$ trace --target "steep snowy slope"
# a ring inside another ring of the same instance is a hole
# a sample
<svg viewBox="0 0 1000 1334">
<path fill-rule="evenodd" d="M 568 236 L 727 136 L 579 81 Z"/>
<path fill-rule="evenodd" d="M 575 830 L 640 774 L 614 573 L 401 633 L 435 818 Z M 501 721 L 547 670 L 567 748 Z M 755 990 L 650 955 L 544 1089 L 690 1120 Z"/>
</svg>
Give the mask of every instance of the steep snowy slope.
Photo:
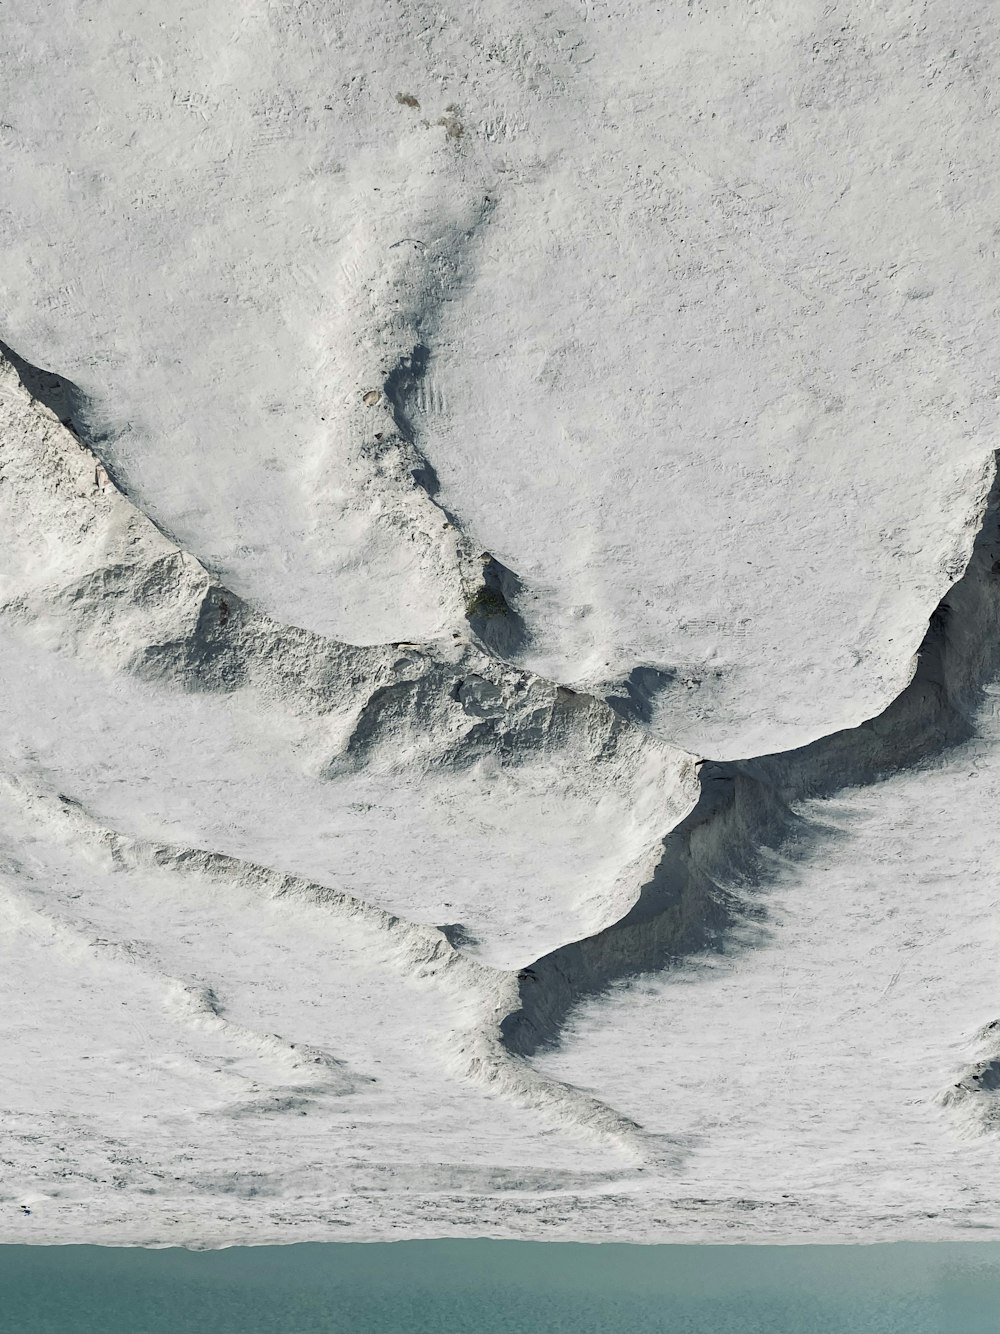
<svg viewBox="0 0 1000 1334">
<path fill-rule="evenodd" d="M 1 728 L 9 775 L 70 796 L 111 829 L 253 860 L 341 887 L 419 922 L 452 927 L 466 949 L 509 968 L 614 921 L 632 904 L 660 839 L 695 802 L 696 786 L 691 758 L 630 726 L 605 705 L 504 667 L 468 645 L 447 644 L 436 656 L 411 644 L 356 650 L 256 615 L 146 521 L 110 483 L 94 457 L 43 405 L 33 402 L 10 366 L 0 369 L 0 427 L 4 441 L 0 506 L 5 541 L 0 559 L 0 656 L 9 706 Z"/>
<path fill-rule="evenodd" d="M 595 4 L 526 5 L 76 4 L 65 20 L 18 0 L 0 13 L 6 44 L 0 232 L 0 952 L 0 1232 L 4 1240 L 221 1242 L 462 1232 L 657 1239 L 901 1237 L 996 1231 L 995 1136 L 1000 1117 L 994 810 L 1000 786 L 1000 513 L 995 476 L 996 187 L 991 163 L 996 41 L 987 5 Z"/>
<path fill-rule="evenodd" d="M 676 744 L 723 759 L 789 747 L 877 712 L 904 686 L 926 618 L 968 555 L 966 523 L 996 417 L 991 322 L 996 299 L 990 77 L 997 41 L 988 4 L 847 5 L 707 3 L 402 5 L 168 4 L 144 9 L 81 3 L 70 23 L 19 0 L 6 8 L 3 291 L 6 342 L 78 383 L 102 458 L 150 514 L 233 588 L 278 620 L 359 644 L 447 636 L 461 625 L 465 586 L 453 527 L 428 495 L 518 578 L 507 583 L 528 628 L 520 659 L 542 675 L 618 695 Z"/>
<path fill-rule="evenodd" d="M 995 962 L 1000 944 L 1000 879 L 995 846 L 995 814 L 1000 793 L 1000 759 L 996 744 L 964 746 L 939 767 L 804 807 L 791 855 L 772 859 L 767 883 L 751 896 L 753 911 L 734 931 L 723 953 L 697 954 L 686 967 L 649 976 L 582 1007 L 559 1048 L 537 1060 L 538 1068 L 612 1102 L 652 1134 L 668 1134 L 689 1147 L 683 1176 L 704 1198 L 785 1201 L 812 1198 L 843 1233 L 872 1224 L 872 1212 L 895 1228 L 920 1229 L 926 1220 L 994 1227 L 999 1206 L 994 1158 L 1000 1103 L 1000 1009 Z"/>
</svg>

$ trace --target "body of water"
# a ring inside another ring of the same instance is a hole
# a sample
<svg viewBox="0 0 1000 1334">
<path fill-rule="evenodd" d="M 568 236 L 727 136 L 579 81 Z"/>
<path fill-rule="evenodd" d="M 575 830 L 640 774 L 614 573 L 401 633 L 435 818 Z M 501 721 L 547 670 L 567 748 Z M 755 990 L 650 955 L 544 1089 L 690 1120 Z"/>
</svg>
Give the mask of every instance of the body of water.
<svg viewBox="0 0 1000 1334">
<path fill-rule="evenodd" d="M 92 1247 L 0 1246 L 0 1334 L 506 1334 L 875 1334 L 1000 1334 L 1000 1243 L 903 1244 L 868 1246 L 662 1246 L 596 1245 L 478 1240 L 443 1240 L 371 1244 L 290 1245 L 201 1252 Z"/>
</svg>

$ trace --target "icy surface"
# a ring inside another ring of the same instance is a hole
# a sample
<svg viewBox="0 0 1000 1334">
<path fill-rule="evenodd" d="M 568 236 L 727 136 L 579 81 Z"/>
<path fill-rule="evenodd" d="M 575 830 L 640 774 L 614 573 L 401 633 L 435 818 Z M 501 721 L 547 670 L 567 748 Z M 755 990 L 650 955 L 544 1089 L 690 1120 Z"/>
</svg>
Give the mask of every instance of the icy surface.
<svg viewBox="0 0 1000 1334">
<path fill-rule="evenodd" d="M 995 23 L 986 3 L 948 4 L 521 4 L 77 4 L 68 17 L 16 0 L 4 7 L 0 320 L 0 986 L 0 1235 L 6 1240 L 198 1242 L 473 1233 L 678 1239 L 942 1236 L 996 1228 L 1000 1066 L 994 813 L 1000 786 L 1000 508 L 996 486 Z"/>
<path fill-rule="evenodd" d="M 858 1209 L 857 1184 L 865 1178 L 879 1207 L 914 1226 L 921 1215 L 942 1220 L 995 1220 L 1000 1200 L 991 1163 L 994 1144 L 975 1137 L 997 1113 L 974 1085 L 994 1068 L 976 1061 L 1000 1055 L 1000 1028 L 994 959 L 1000 946 L 1000 886 L 993 815 L 1000 795 L 1000 754 L 977 744 L 962 749 L 939 768 L 804 808 L 800 836 L 808 849 L 793 859 L 776 858 L 760 903 L 765 916 L 735 932 L 725 953 L 697 956 L 688 966 L 637 981 L 581 1008 L 559 1050 L 538 1060 L 541 1070 L 609 1100 L 651 1132 L 676 1136 L 689 1147 L 683 1175 L 698 1194 L 784 1202 L 817 1196 L 846 1221 Z"/>
</svg>

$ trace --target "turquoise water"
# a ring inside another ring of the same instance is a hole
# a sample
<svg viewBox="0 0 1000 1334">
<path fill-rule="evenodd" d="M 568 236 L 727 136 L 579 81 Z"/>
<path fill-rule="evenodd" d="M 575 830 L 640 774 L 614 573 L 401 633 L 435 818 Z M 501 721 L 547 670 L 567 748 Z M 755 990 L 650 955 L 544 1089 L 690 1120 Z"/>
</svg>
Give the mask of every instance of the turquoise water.
<svg viewBox="0 0 1000 1334">
<path fill-rule="evenodd" d="M 386 1243 L 301 1245 L 198 1252 L 87 1247 L 0 1246 L 0 1334 L 508 1334 L 881 1334 L 993 1334 L 1000 1331 L 1000 1243 L 904 1244 L 863 1247 L 750 1247 L 586 1245 L 472 1240 Z"/>
</svg>

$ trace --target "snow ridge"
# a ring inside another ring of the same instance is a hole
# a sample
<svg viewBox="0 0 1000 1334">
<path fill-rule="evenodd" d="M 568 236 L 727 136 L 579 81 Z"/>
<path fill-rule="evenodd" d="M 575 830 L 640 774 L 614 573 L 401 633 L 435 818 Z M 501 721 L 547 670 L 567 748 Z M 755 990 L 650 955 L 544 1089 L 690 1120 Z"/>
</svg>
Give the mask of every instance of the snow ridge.
<svg viewBox="0 0 1000 1334">
<path fill-rule="evenodd" d="M 776 856 L 795 858 L 830 830 L 822 821 L 801 811 L 803 803 L 874 782 L 909 768 L 931 764 L 939 756 L 998 723 L 987 689 L 1000 671 L 1000 482 L 994 457 L 969 520 L 978 526 L 968 565 L 931 616 L 908 686 L 879 716 L 792 751 L 733 762 L 699 762 L 700 795 L 694 809 L 664 838 L 660 860 L 633 907 L 622 919 L 591 938 L 569 944 L 535 961 L 521 986 L 520 1007 L 503 1021 L 504 1039 L 511 1050 L 529 1056 L 554 1042 L 578 1002 L 639 974 L 668 967 L 685 956 L 706 949 L 727 950 L 737 927 L 744 931 L 761 918 L 754 894 Z M 973 1087 L 969 1075 L 955 1088 L 974 1097 L 993 1087 L 985 1065 Z"/>
<path fill-rule="evenodd" d="M 9 437 L 2 468 L 9 505 L 35 498 L 39 473 L 49 480 L 46 546 L 57 539 L 48 564 L 36 559 L 19 568 L 11 550 L 2 611 L 22 634 L 111 670 L 187 691 L 232 693 L 250 687 L 319 728 L 321 779 L 392 767 L 402 746 L 424 756 L 424 763 L 461 771 L 494 756 L 513 767 L 570 745 L 586 764 L 632 769 L 643 787 L 680 774 L 682 810 L 694 799 L 691 759 L 646 735 L 603 703 L 507 666 L 469 642 L 443 648 L 414 645 L 351 646 L 269 620 L 249 607 L 189 553 L 178 550 L 116 487 L 80 435 L 38 407 L 31 427 L 39 432 L 20 450 Z M 442 1057 L 455 1075 L 533 1109 L 561 1126 L 616 1143 L 631 1154 L 642 1139 L 638 1127 L 596 1099 L 536 1072 L 501 1042 L 500 1020 L 516 1003 L 516 970 L 486 967 L 467 952 L 475 937 L 460 925 L 430 928 L 318 883 L 216 852 L 143 843 L 97 825 L 95 837 L 106 844 L 116 865 L 131 867 L 149 862 L 185 874 L 238 879 L 277 899 L 305 899 L 357 921 L 393 943 L 387 957 L 402 974 L 424 982 L 431 977 L 454 996 L 478 996 L 475 1020 L 441 1044 Z M 176 982 L 172 1000 L 193 1020 L 236 1031 L 214 1001 L 212 987 Z M 638 864 L 649 861 L 648 844 L 619 869 L 619 898 L 631 899 Z M 20 361 L 12 362 L 28 390 L 46 377 Z M 83 803 L 63 793 L 58 811 L 82 819 Z M 471 612 L 471 618 L 496 619 L 489 610 Z"/>
<path fill-rule="evenodd" d="M 238 880 L 277 900 L 304 899 L 364 924 L 384 942 L 384 959 L 416 984 L 440 986 L 454 999 L 474 997 L 468 1026 L 438 1036 L 441 1058 L 455 1075 L 526 1107 L 566 1129 L 604 1139 L 643 1161 L 679 1162 L 679 1146 L 664 1143 L 603 1102 L 531 1068 L 530 1057 L 554 1041 L 580 1000 L 703 948 L 720 948 L 759 916 L 753 893 L 774 855 L 794 856 L 825 830 L 799 813 L 801 803 L 926 762 L 974 733 L 985 684 L 1000 667 L 1000 504 L 994 467 L 974 508 L 979 527 L 968 566 L 930 620 L 910 684 L 879 717 L 790 752 L 731 762 L 697 761 L 697 790 L 656 848 L 644 852 L 645 879 L 611 925 L 559 947 L 519 970 L 490 967 L 469 955 L 462 927 L 428 927 L 307 879 L 216 852 L 145 843 L 106 829 L 98 833 L 116 862 Z M 503 620 L 508 637 L 479 634 L 487 658 L 474 646 L 346 645 L 262 618 L 151 524 L 120 493 L 70 422 L 42 419 L 43 443 L 59 460 L 52 480 L 61 508 L 69 491 L 73 539 L 49 554 L 41 580 L 32 565 L 4 605 L 7 617 L 65 651 L 103 660 L 109 668 L 189 690 L 233 692 L 249 684 L 328 727 L 327 776 L 386 766 L 404 737 L 437 764 L 461 769 L 499 750 L 515 763 L 570 736 L 583 737 L 592 762 L 626 759 L 651 744 L 634 691 L 631 709 L 617 709 L 498 662 L 504 644 L 518 651 L 503 580 L 510 574 L 486 556 L 484 588 L 503 605 L 473 605 L 469 622 Z M 382 387 L 412 482 L 435 504 L 436 479 L 414 443 L 405 408 L 427 366 L 420 348 L 390 371 Z M 244 1045 L 263 1039 L 228 1022 L 211 986 L 177 981 L 170 997 L 191 1022 L 222 1027 Z M 459 699 L 473 680 L 472 725 L 456 736 L 445 701 Z M 960 1082 L 963 1104 L 993 1088 L 991 1059 Z M 8 451 L 6 479 L 25 488 L 38 456 Z M 339 1091 L 337 1058 L 309 1048 L 294 1060 L 320 1064 Z M 44 374 L 13 361 L 26 388 L 43 383 Z M 468 569 L 470 546 L 456 529 L 455 543 Z M 301 1084 L 280 1096 L 308 1099 L 312 1085 Z M 58 440 L 62 428 L 73 432 L 75 455 Z M 282 1109 L 281 1099 L 251 1107 Z"/>
</svg>

